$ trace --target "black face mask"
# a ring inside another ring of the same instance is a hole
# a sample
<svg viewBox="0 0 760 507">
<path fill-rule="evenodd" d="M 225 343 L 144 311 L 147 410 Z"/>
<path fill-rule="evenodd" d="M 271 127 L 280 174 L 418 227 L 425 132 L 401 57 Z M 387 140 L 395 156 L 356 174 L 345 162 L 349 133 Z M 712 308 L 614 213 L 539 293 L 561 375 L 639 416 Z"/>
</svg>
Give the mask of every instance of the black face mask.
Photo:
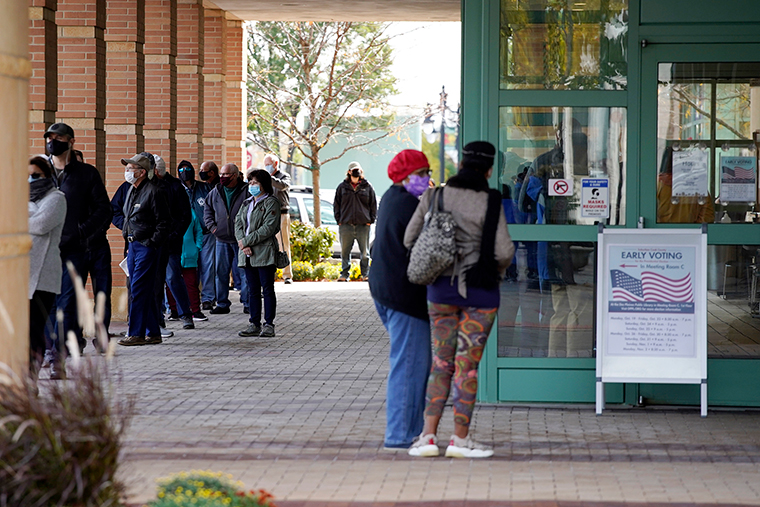
<svg viewBox="0 0 760 507">
<path fill-rule="evenodd" d="M 210 178 L 210 176 L 208 172 L 206 171 L 201 171 L 199 174 L 200 179 L 203 181 L 208 181 Z"/>
<path fill-rule="evenodd" d="M 47 143 L 47 149 L 50 154 L 54 156 L 58 156 L 63 154 L 68 150 L 70 146 L 68 142 L 54 139 L 50 139 Z"/>
<path fill-rule="evenodd" d="M 195 175 L 194 171 L 190 171 L 186 170 L 184 171 L 180 171 L 179 174 L 179 178 L 183 181 L 191 181 L 195 179 Z"/>
</svg>

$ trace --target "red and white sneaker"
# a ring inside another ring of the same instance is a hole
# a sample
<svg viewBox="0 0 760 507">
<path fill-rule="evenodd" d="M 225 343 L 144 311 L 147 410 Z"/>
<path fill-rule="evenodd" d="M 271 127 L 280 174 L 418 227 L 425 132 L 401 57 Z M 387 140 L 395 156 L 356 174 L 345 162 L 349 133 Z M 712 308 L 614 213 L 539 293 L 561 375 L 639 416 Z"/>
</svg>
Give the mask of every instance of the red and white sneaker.
<svg viewBox="0 0 760 507">
<path fill-rule="evenodd" d="M 493 456 L 494 451 L 482 444 L 473 441 L 469 436 L 466 438 L 460 438 L 453 434 L 444 456 L 452 458 L 485 458 Z"/>
<path fill-rule="evenodd" d="M 440 452 L 437 443 L 437 438 L 435 434 L 419 435 L 408 451 L 409 456 L 423 457 L 438 457 Z"/>
</svg>

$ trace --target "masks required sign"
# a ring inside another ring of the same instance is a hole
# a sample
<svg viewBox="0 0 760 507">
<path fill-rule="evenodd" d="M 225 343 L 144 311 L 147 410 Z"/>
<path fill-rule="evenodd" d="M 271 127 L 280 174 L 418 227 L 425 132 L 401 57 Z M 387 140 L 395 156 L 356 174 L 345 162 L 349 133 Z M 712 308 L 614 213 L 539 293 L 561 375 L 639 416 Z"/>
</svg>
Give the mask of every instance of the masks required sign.
<svg viewBox="0 0 760 507">
<path fill-rule="evenodd" d="M 609 179 L 605 178 L 583 178 L 581 181 L 582 186 L 581 191 L 581 216 L 585 218 L 609 218 Z"/>
</svg>

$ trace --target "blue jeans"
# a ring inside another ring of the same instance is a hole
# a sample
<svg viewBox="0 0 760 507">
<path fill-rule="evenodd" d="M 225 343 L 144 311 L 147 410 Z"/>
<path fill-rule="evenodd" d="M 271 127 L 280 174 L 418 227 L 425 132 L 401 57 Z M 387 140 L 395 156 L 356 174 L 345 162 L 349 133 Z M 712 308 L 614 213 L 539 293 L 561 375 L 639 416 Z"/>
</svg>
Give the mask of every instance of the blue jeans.
<svg viewBox="0 0 760 507">
<path fill-rule="evenodd" d="M 212 303 L 216 301 L 215 280 L 215 258 L 216 238 L 212 233 L 203 234 L 203 240 L 202 247 L 199 258 L 199 278 L 202 287 L 201 294 L 201 303 Z"/>
<path fill-rule="evenodd" d="M 262 310 L 262 291 L 263 293 L 264 319 L 265 324 L 273 325 L 273 322 L 276 315 L 276 299 L 274 287 L 274 282 L 276 269 L 274 265 L 260 267 L 251 267 L 247 266 L 244 270 L 249 293 L 248 298 L 250 313 L 249 322 L 258 326 L 261 324 Z"/>
<path fill-rule="evenodd" d="M 238 270 L 238 275 L 243 270 L 237 267 L 238 247 L 237 243 L 225 243 L 217 240 L 215 250 L 216 278 L 216 287 L 217 307 L 229 308 L 231 304 L 229 298 L 229 280 L 231 270 Z M 246 278 L 244 274 L 241 277 L 241 300 L 246 308 L 248 305 L 248 291 Z"/>
<path fill-rule="evenodd" d="M 158 272 L 159 264 L 159 249 L 145 246 L 138 242 L 130 242 L 128 246 L 127 261 L 128 265 L 130 290 L 128 336 L 160 336 L 158 308 L 155 297 L 155 279 L 160 276 Z"/>
<path fill-rule="evenodd" d="M 430 326 L 428 319 L 420 319 L 389 308 L 375 301 L 375 306 L 382 322 L 390 337 L 390 367 L 387 385 L 386 418 L 386 428 L 384 442 L 385 447 L 410 447 L 412 440 L 422 432 L 427 380 L 430 373 L 432 360 Z"/>
<path fill-rule="evenodd" d="M 341 276 L 346 278 L 349 276 L 351 252 L 354 240 L 357 242 L 360 254 L 360 262 L 361 276 L 364 277 L 368 276 L 369 258 L 367 252 L 369 240 L 370 225 L 361 225 L 343 224 L 339 226 L 339 238 L 341 246 L 341 255 L 342 267 Z"/>
<path fill-rule="evenodd" d="M 177 311 L 180 316 L 185 316 L 190 317 L 192 314 L 188 292 L 182 275 L 181 254 L 177 253 L 171 253 L 169 257 L 165 276 L 167 285 L 171 291 L 176 303 Z"/>
</svg>

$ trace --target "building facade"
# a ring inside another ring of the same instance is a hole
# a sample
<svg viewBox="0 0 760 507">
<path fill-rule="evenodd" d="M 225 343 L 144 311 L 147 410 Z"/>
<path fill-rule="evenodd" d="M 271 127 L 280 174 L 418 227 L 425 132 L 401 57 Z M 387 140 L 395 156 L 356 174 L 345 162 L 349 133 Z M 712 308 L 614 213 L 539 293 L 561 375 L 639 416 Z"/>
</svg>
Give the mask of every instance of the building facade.
<svg viewBox="0 0 760 507">
<path fill-rule="evenodd" d="M 491 184 L 501 189 L 511 216 L 510 233 L 519 246 L 514 265 L 503 284 L 499 319 L 480 370 L 480 396 L 484 401 L 586 403 L 595 401 L 596 294 L 611 282 L 596 279 L 598 223 L 611 228 L 698 228 L 707 223 L 707 293 L 693 296 L 707 299 L 708 391 L 710 405 L 760 406 L 760 321 L 757 303 L 760 254 L 757 160 L 760 125 L 760 14 L 751 0 L 710 1 L 704 0 L 463 0 L 463 142 L 486 138 L 498 147 L 499 156 Z M 610 384 L 607 389 L 607 403 L 699 404 L 699 386 L 656 384 Z M 607 194 L 601 211 L 589 210 L 584 181 L 602 180 Z"/>
</svg>

